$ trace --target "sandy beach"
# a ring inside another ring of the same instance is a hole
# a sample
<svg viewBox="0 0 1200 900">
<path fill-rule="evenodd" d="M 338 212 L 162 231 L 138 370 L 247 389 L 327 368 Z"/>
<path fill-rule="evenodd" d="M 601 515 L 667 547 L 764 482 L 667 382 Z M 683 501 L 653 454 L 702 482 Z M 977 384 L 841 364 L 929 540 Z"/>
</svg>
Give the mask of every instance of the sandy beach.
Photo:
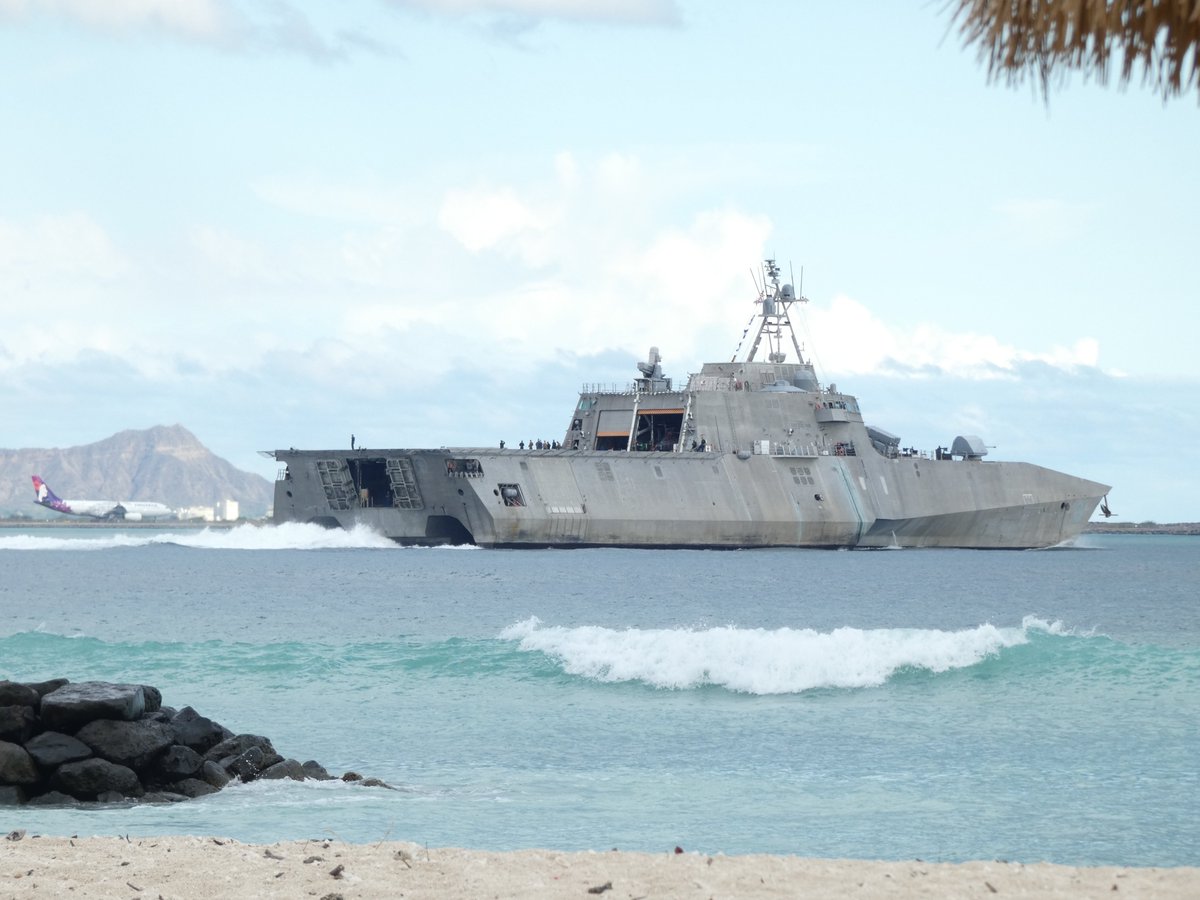
<svg viewBox="0 0 1200 900">
<path fill-rule="evenodd" d="M 370 898 L 583 898 L 595 896 L 623 900 L 638 898 L 929 897 L 1129 897 L 1165 900 L 1200 897 L 1200 868 L 1081 868 L 1040 863 L 975 862 L 959 864 L 808 859 L 767 855 L 709 856 L 691 853 L 561 852 L 542 850 L 495 852 L 425 847 L 400 841 L 363 845 L 321 840 L 255 845 L 215 837 L 107 838 L 36 837 L 15 832 L 0 842 L 0 898 L 55 897 L 90 898 L 317 898 L 323 900 Z"/>
</svg>

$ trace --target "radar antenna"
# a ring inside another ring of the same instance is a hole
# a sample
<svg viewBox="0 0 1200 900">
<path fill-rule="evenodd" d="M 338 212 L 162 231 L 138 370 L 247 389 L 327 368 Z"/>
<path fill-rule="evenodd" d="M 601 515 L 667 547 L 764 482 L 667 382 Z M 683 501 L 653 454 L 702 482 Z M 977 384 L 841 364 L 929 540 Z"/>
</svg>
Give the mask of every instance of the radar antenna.
<svg viewBox="0 0 1200 900">
<path fill-rule="evenodd" d="M 804 365 L 805 361 L 791 321 L 789 311 L 794 302 L 808 302 L 803 295 L 797 296 L 791 283 L 780 284 L 780 269 L 774 259 L 765 259 L 763 266 L 763 284 L 756 302 L 762 306 L 757 314 L 758 326 L 754 340 L 745 361 L 753 361 L 764 337 L 767 341 L 767 361 L 780 364 L 786 360 L 787 352 L 784 348 L 784 332 L 789 336 L 799 364 Z"/>
</svg>

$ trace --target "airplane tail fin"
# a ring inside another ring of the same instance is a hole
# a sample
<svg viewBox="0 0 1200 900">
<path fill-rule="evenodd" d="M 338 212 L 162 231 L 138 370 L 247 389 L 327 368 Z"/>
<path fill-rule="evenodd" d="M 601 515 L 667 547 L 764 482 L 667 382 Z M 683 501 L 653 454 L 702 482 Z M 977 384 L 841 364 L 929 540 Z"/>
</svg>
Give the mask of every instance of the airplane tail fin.
<svg viewBox="0 0 1200 900">
<path fill-rule="evenodd" d="M 61 509 L 66 505 L 38 475 L 32 475 L 32 481 L 36 496 L 34 502 L 54 509 Z"/>
</svg>

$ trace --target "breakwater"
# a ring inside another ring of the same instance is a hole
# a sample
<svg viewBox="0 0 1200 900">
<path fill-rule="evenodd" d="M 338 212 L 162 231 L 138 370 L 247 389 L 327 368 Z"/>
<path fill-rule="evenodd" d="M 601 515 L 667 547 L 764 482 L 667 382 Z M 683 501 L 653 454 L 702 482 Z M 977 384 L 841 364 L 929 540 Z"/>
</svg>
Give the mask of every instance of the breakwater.
<svg viewBox="0 0 1200 900">
<path fill-rule="evenodd" d="M 66 805 L 121 802 L 176 802 L 217 792 L 229 784 L 260 779 L 328 780 L 334 777 L 315 760 L 301 762 L 278 754 L 268 737 L 246 733 L 237 734 L 188 706 L 178 709 L 163 705 L 161 692 L 153 686 L 92 681 L 72 683 L 65 678 L 35 683 L 0 681 L 0 805 L 34 804 Z M 384 787 L 383 783 L 346 772 L 343 780 Z"/>
</svg>

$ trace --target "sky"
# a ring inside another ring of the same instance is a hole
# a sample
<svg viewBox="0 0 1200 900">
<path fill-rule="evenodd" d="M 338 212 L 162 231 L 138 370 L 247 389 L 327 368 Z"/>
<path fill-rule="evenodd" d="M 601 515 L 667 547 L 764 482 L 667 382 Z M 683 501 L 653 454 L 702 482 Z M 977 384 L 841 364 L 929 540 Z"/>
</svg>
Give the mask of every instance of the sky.
<svg viewBox="0 0 1200 900">
<path fill-rule="evenodd" d="M 1123 87 L 1070 73 L 1049 87 L 995 81 L 955 30 L 946 3 L 918 0 L 878 4 L 677 0 L 0 0 L 0 447 L 76 447 L 131 428 L 181 424 L 235 466 L 273 479 L 278 465 L 255 451 L 285 448 L 401 447 L 484 446 L 563 437 L 583 383 L 628 384 L 653 345 L 677 384 L 704 362 L 730 359 L 754 307 L 752 272 L 771 256 L 804 288 L 804 345 L 823 380 L 857 396 L 867 421 L 922 449 L 979 434 L 993 459 L 1026 460 L 1112 485 L 1108 502 L 1120 521 L 1200 521 L 1200 386 L 1198 284 L 1200 102 L 1194 95 L 1167 100 L 1139 82 Z"/>
</svg>

